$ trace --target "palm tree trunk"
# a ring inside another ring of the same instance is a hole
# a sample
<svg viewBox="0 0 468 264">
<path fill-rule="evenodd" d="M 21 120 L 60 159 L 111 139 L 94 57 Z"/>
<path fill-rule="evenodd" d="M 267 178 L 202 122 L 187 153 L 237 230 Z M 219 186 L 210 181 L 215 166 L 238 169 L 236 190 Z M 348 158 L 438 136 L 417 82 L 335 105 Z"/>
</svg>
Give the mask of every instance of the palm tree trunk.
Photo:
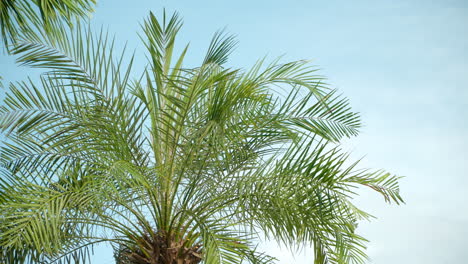
<svg viewBox="0 0 468 264">
<path fill-rule="evenodd" d="M 136 245 L 130 246 L 121 246 L 117 251 L 115 256 L 117 264 L 199 264 L 202 260 L 202 254 L 201 245 L 197 244 L 186 248 L 187 242 L 183 239 L 176 241 L 173 236 L 168 238 L 163 232 L 159 231 L 153 237 L 147 234 L 135 240 L 137 241 Z"/>
</svg>

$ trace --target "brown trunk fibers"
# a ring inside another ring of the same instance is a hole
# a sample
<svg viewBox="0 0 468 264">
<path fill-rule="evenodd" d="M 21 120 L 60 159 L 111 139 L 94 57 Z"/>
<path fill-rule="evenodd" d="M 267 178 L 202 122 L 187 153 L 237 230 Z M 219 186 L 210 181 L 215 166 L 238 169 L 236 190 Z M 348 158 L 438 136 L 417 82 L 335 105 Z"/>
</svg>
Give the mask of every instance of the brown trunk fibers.
<svg viewBox="0 0 468 264">
<path fill-rule="evenodd" d="M 202 256 L 201 245 L 198 244 L 194 245 L 185 239 L 175 240 L 174 236 L 168 237 L 165 232 L 159 231 L 152 236 L 148 234 L 138 238 L 133 238 L 136 243 L 131 246 L 122 246 L 117 250 L 116 255 L 117 264 L 199 264 L 202 260 Z"/>
</svg>

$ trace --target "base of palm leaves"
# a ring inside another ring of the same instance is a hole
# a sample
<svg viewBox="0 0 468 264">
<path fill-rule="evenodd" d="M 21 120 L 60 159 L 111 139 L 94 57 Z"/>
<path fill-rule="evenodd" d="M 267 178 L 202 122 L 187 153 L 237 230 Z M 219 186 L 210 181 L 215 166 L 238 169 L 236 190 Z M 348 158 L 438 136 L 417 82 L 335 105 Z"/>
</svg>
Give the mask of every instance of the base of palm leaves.
<svg viewBox="0 0 468 264">
<path fill-rule="evenodd" d="M 200 244 L 192 245 L 188 239 L 176 239 L 174 235 L 169 235 L 163 231 L 159 231 L 152 234 L 145 234 L 141 237 L 133 238 L 134 244 L 130 245 L 121 245 L 114 248 L 114 255 L 117 264 L 155 264 L 160 263 L 183 264 L 196 264 L 202 262 L 202 248 Z"/>
</svg>

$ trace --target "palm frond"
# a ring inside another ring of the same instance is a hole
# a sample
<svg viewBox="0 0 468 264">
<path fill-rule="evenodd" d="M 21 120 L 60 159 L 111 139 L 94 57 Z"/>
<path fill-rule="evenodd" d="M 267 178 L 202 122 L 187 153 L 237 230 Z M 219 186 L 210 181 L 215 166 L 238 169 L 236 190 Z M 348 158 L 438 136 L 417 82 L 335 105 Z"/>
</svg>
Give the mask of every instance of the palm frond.
<svg viewBox="0 0 468 264">
<path fill-rule="evenodd" d="M 82 18 L 86 17 L 93 11 L 93 7 L 97 2 L 94 0 L 80 0 L 76 1 L 56 0 L 35 0 L 31 1 L 25 0 L 5 0 L 0 3 L 0 29 L 4 47 L 8 50 L 9 44 L 15 44 L 18 39 L 22 37 L 34 37 L 41 34 L 50 33 L 65 26 L 71 26 L 76 23 Z"/>
<path fill-rule="evenodd" d="M 285 122 L 286 123 L 303 130 L 320 136 L 325 139 L 338 143 L 343 137 L 347 137 L 356 136 L 361 126 L 360 116 L 356 113 L 352 112 L 347 99 L 339 96 L 335 96 L 335 91 L 332 91 L 321 99 L 310 106 L 311 98 L 311 94 L 307 95 L 302 98 L 298 99 L 296 94 L 287 98 L 289 100 L 298 101 L 293 103 L 294 107 L 291 112 L 284 114 L 286 115 Z"/>
<path fill-rule="evenodd" d="M 203 62 L 203 65 L 212 64 L 216 65 L 221 66 L 226 63 L 229 56 L 233 50 L 237 43 L 237 42 L 234 36 L 225 34 L 223 31 L 217 31 L 214 35 L 209 46 L 206 56 Z"/>
</svg>

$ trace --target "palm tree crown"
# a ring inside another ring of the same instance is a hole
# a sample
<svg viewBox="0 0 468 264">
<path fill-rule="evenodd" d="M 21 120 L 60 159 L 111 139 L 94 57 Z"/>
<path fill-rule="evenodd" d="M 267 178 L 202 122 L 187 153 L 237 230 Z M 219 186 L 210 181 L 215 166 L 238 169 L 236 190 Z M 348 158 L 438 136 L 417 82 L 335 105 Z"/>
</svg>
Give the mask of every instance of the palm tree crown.
<svg viewBox="0 0 468 264">
<path fill-rule="evenodd" d="M 0 249 L 7 263 L 17 263 L 20 256 L 26 261 L 66 262 L 87 261 L 91 245 L 105 241 L 114 245 L 117 263 L 273 263 L 275 259 L 255 249 L 258 239 L 265 235 L 289 246 L 314 245 L 316 263 L 364 263 L 365 239 L 355 233 L 358 220 L 371 217 L 349 202 L 357 186 L 365 185 L 382 194 L 386 201 L 402 202 L 396 177 L 381 171 L 359 170 L 339 148 L 340 139 L 357 135 L 361 123 L 358 114 L 351 111 L 347 101 L 328 88 L 313 66 L 304 61 L 265 63 L 262 59 L 249 70 L 234 69 L 224 66 L 236 40 L 220 32 L 216 33 L 200 66 L 195 68 L 183 68 L 187 45 L 177 57 L 173 54 L 176 37 L 182 24 L 176 13 L 159 21 L 152 13 L 143 25 L 143 40 L 147 49 L 148 65 L 142 74 L 132 79 L 132 60 L 123 55 L 115 56 L 112 43 L 105 33 L 95 35 L 76 26 L 71 32 L 55 30 L 40 37 L 21 38 L 11 50 L 20 64 L 47 69 L 38 83 L 28 81 L 11 84 L 5 100 L 0 109 L 0 130 L 7 139 L 1 148 L 0 213 Z"/>
</svg>

